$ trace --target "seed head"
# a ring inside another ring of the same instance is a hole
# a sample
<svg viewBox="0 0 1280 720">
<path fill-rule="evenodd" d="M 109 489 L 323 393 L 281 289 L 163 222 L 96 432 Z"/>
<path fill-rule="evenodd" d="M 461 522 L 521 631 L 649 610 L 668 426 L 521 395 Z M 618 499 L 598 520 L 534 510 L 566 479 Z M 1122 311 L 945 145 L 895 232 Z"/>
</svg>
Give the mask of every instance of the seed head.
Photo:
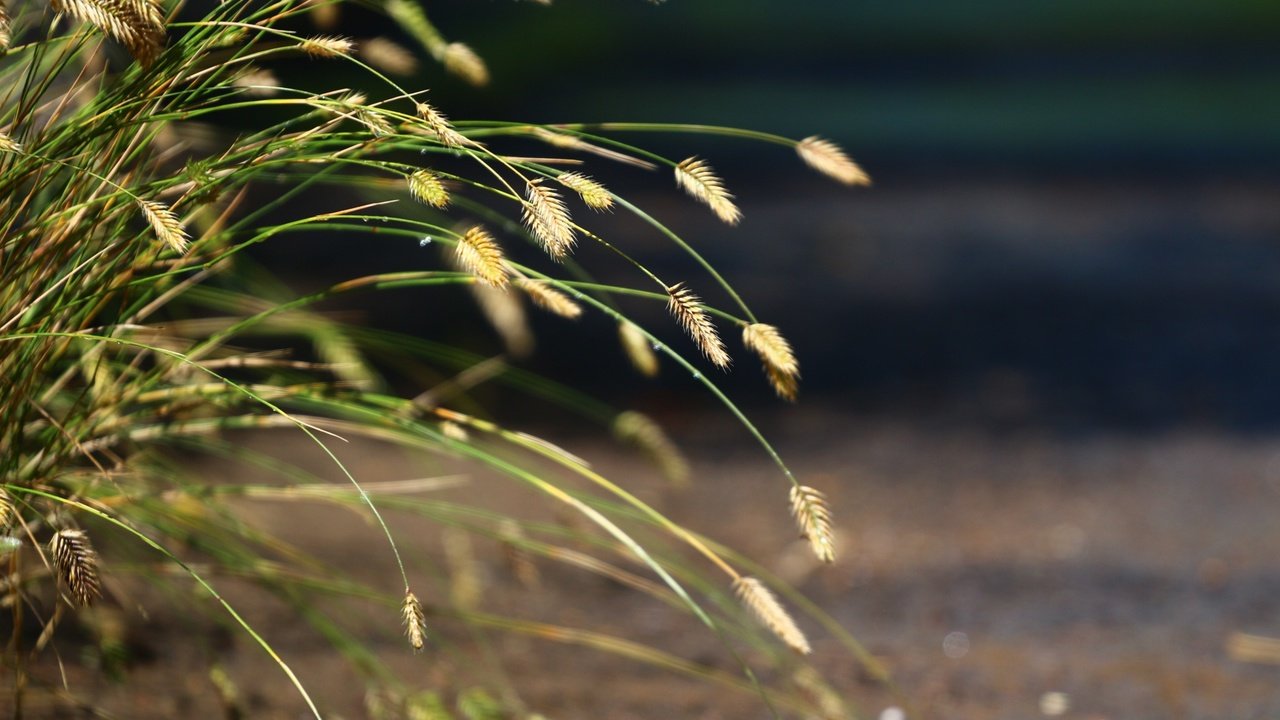
<svg viewBox="0 0 1280 720">
<path fill-rule="evenodd" d="M 402 46 L 386 38 L 377 37 L 362 42 L 359 48 L 361 55 L 373 66 L 390 73 L 409 77 L 418 71 L 418 60 L 411 52 Z"/>
<path fill-rule="evenodd" d="M 823 562 L 828 564 L 834 562 L 835 547 L 831 524 L 830 510 L 825 497 L 821 492 L 813 488 L 801 485 L 793 487 L 790 494 L 792 510 L 802 536 L 808 540 L 816 556 Z"/>
<path fill-rule="evenodd" d="M 723 369 L 727 369 L 731 362 L 716 328 L 706 311 L 699 297 L 681 282 L 667 288 L 669 297 L 668 310 L 677 320 L 710 362 Z"/>
<path fill-rule="evenodd" d="M 612 195 L 597 181 L 581 173 L 571 172 L 562 174 L 556 179 L 564 186 L 578 193 L 586 205 L 594 210 L 601 211 L 611 209 L 614 203 Z"/>
<path fill-rule="evenodd" d="M 52 6 L 56 12 L 65 12 L 80 21 L 96 27 L 123 45 L 133 57 L 145 66 L 149 66 L 162 51 L 166 38 L 164 17 L 155 0 L 53 0 Z"/>
<path fill-rule="evenodd" d="M 741 219 L 741 212 L 733 202 L 733 196 L 725 188 L 722 181 L 705 161 L 695 157 L 691 157 L 678 164 L 675 170 L 676 184 L 691 196 L 709 206 L 720 219 L 730 225 L 736 225 Z"/>
<path fill-rule="evenodd" d="M 142 213 L 151 226 L 157 238 L 169 246 L 176 252 L 184 255 L 188 248 L 188 236 L 182 224 L 175 214 L 166 206 L 158 202 L 143 200 L 138 201 Z"/>
<path fill-rule="evenodd" d="M 455 255 L 459 265 L 476 276 L 479 280 L 496 289 L 504 289 L 508 283 L 508 272 L 505 266 L 505 259 L 500 247 L 491 235 L 481 226 L 475 226 L 462 235 L 455 248 Z"/>
<path fill-rule="evenodd" d="M 743 341 L 745 346 L 757 354 L 762 360 L 766 374 L 778 395 L 787 400 L 794 401 L 798 388 L 797 380 L 799 376 L 798 363 L 790 345 L 774 326 L 761 323 L 753 323 L 745 326 L 743 332 Z"/>
<path fill-rule="evenodd" d="M 467 146 L 474 146 L 478 144 L 455 131 L 449 121 L 448 117 L 428 103 L 420 102 L 416 107 L 418 114 L 425 122 L 429 131 L 446 147 Z"/>
<path fill-rule="evenodd" d="M 810 654 L 811 648 L 807 639 L 787 612 L 765 585 L 753 577 L 740 577 L 734 581 L 734 589 L 744 607 L 749 611 L 766 627 L 793 650 L 800 654 Z"/>
<path fill-rule="evenodd" d="M 7 134 L 0 130 L 0 153 L 17 153 L 21 152 L 21 145 Z"/>
<path fill-rule="evenodd" d="M 402 605 L 401 611 L 407 637 L 412 648 L 416 651 L 421 651 L 425 645 L 426 633 L 425 614 L 421 604 L 416 595 L 406 588 L 405 595 Z"/>
<path fill-rule="evenodd" d="M 525 293 L 535 305 L 554 314 L 570 319 L 575 319 L 581 316 L 582 310 L 580 305 L 545 281 L 522 278 L 515 282 Z"/>
<path fill-rule="evenodd" d="M 57 531 L 50 541 L 48 548 L 53 560 L 55 570 L 73 599 L 81 606 L 89 605 L 95 599 L 100 596 L 100 585 L 98 575 L 98 561 L 97 556 L 87 536 L 82 530 L 67 530 Z"/>
<path fill-rule="evenodd" d="M 618 329 L 621 344 L 628 358 L 635 369 L 646 377 L 656 377 L 659 371 L 659 365 L 658 358 L 647 338 L 634 324 L 624 320 L 619 322 Z"/>
<path fill-rule="evenodd" d="M 550 256 L 557 261 L 564 259 L 574 247 L 576 240 L 571 218 L 561 197 L 553 188 L 543 185 L 541 179 L 534 179 L 527 183 L 523 217 L 524 223 Z"/>
<path fill-rule="evenodd" d="M 312 57 L 320 59 L 338 58 L 349 56 L 354 49 L 354 43 L 347 38 L 336 36 L 315 36 L 304 39 L 298 47 L 303 52 Z"/>
<path fill-rule="evenodd" d="M 448 206 L 450 201 L 449 194 L 439 176 L 430 170 L 422 169 L 409 175 L 407 181 L 410 193 L 415 199 L 438 209 L 442 209 Z"/>
<path fill-rule="evenodd" d="M 447 45 L 444 50 L 442 59 L 444 66 L 447 71 L 474 86 L 480 87 L 488 84 L 490 77 L 489 72 L 483 60 L 468 46 L 462 43 L 455 42 Z"/>
<path fill-rule="evenodd" d="M 645 414 L 635 411 L 625 411 L 616 417 L 613 424 L 614 435 L 621 441 L 639 448 L 658 468 L 670 483 L 680 486 L 687 485 L 690 477 L 690 467 L 684 455 L 658 423 Z"/>
<path fill-rule="evenodd" d="M 859 165 L 846 155 L 844 151 L 834 142 L 813 135 L 796 144 L 796 151 L 805 163 L 816 170 L 844 184 L 866 186 L 871 184 L 871 179 Z"/>
</svg>

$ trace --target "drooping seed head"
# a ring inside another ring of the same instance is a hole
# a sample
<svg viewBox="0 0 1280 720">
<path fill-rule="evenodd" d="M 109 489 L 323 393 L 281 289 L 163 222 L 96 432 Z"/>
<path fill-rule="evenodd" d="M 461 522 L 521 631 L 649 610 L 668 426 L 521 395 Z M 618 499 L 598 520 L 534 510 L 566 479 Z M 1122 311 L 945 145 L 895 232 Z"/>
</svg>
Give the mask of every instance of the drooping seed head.
<svg viewBox="0 0 1280 720">
<path fill-rule="evenodd" d="M 7 50 L 11 43 L 11 20 L 3 0 L 0 0 L 0 50 Z"/>
<path fill-rule="evenodd" d="M 458 41 L 447 45 L 444 50 L 442 61 L 447 71 L 474 86 L 481 87 L 487 85 L 490 79 L 489 71 L 483 60 L 468 46 Z"/>
<path fill-rule="evenodd" d="M 844 151 L 834 142 L 813 135 L 796 144 L 796 150 L 801 159 L 812 168 L 844 184 L 852 186 L 857 185 L 866 186 L 871 184 L 871 179 L 859 165 L 846 155 Z"/>
<path fill-rule="evenodd" d="M 833 563 L 835 558 L 835 545 L 831 525 L 830 509 L 825 497 L 821 492 L 811 487 L 800 485 L 792 488 L 790 495 L 792 510 L 802 537 L 808 540 L 815 555 L 824 563 Z"/>
<path fill-rule="evenodd" d="M 614 435 L 621 441 L 633 445 L 641 450 L 673 485 L 683 486 L 688 484 L 690 474 L 690 467 L 684 455 L 658 423 L 645 414 L 635 411 L 625 411 L 616 417 L 613 424 Z"/>
<path fill-rule="evenodd" d="M 496 289 L 504 289 L 508 283 L 508 272 L 505 265 L 505 259 L 500 247 L 491 235 L 481 226 L 474 226 L 461 236 L 455 248 L 455 257 L 460 266 L 474 275 L 481 281 Z"/>
<path fill-rule="evenodd" d="M 734 196 L 727 191 L 722 181 L 706 161 L 694 157 L 690 157 L 679 163 L 675 169 L 676 184 L 691 196 L 710 207 L 718 218 L 730 225 L 737 225 L 741 219 L 741 212 L 732 200 Z"/>
<path fill-rule="evenodd" d="M 419 201 L 439 209 L 444 209 L 449 205 L 450 197 L 440 176 L 430 170 L 420 169 L 409 175 L 407 181 L 411 196 Z"/>
<path fill-rule="evenodd" d="M 658 358 L 652 347 L 648 338 L 631 322 L 623 320 L 618 323 L 618 330 L 620 342 L 629 360 L 638 372 L 647 377 L 656 377 L 659 371 L 659 363 Z"/>
<path fill-rule="evenodd" d="M 575 232 L 568 210 L 558 192 L 554 189 L 543 184 L 541 178 L 532 180 L 527 183 L 525 201 L 523 205 L 523 220 L 530 232 L 542 245 L 545 251 L 555 260 L 563 260 L 572 250 L 576 242 Z"/>
<path fill-rule="evenodd" d="M 761 323 L 753 323 L 745 326 L 743 330 L 743 341 L 745 346 L 754 352 L 761 358 L 767 377 L 779 396 L 793 402 L 797 395 L 799 371 L 798 364 L 791 346 L 774 326 Z"/>
<path fill-rule="evenodd" d="M 189 241 L 184 226 L 174 213 L 166 206 L 161 203 L 147 200 L 138 200 L 139 206 L 145 218 L 151 226 L 156 237 L 179 254 L 184 254 L 188 248 Z"/>
<path fill-rule="evenodd" d="M 0 153 L 17 153 L 21 152 L 21 145 L 7 134 L 0 130 Z"/>
<path fill-rule="evenodd" d="M 313 36 L 305 39 L 297 46 L 302 52 L 314 58 L 325 59 L 346 57 L 350 55 L 354 49 L 354 43 L 349 39 L 338 36 Z"/>
<path fill-rule="evenodd" d="M 575 319 L 581 316 L 583 311 L 580 305 L 545 281 L 522 278 L 516 281 L 516 285 L 529 297 L 533 304 L 556 315 L 570 319 Z"/>
<path fill-rule="evenodd" d="M 66 529 L 56 532 L 50 541 L 48 549 L 58 576 L 76 603 L 82 606 L 90 605 L 93 600 L 100 596 L 100 584 L 98 576 L 98 559 L 87 535 L 81 530 Z"/>
<path fill-rule="evenodd" d="M 740 577 L 734 581 L 734 590 L 744 607 L 766 627 L 794 651 L 802 655 L 811 653 L 811 647 L 807 639 L 789 614 L 764 584 L 754 577 Z"/>
<path fill-rule="evenodd" d="M 162 51 L 166 38 L 164 16 L 155 0 L 53 0 L 52 7 L 56 12 L 65 12 L 80 21 L 92 25 L 123 45 L 135 59 L 145 66 L 149 66 Z"/>
<path fill-rule="evenodd" d="M 450 123 L 447 116 L 426 102 L 419 102 L 416 106 L 417 113 L 425 122 L 429 131 L 446 147 L 469 146 L 477 146 L 476 142 L 469 139 L 457 132 Z"/>
<path fill-rule="evenodd" d="M 370 65 L 390 73 L 403 76 L 410 76 L 417 72 L 418 66 L 418 60 L 409 50 L 391 40 L 381 37 L 376 37 L 361 42 L 359 48 L 360 53 Z"/>
<path fill-rule="evenodd" d="M 419 600 L 414 593 L 406 589 L 401 611 L 407 637 L 411 646 L 415 652 L 420 651 L 425 647 L 426 627 L 425 613 Z"/>
<path fill-rule="evenodd" d="M 564 186 L 578 193 L 587 206 L 598 211 L 610 210 L 614 203 L 612 195 L 605 187 L 585 174 L 574 172 L 560 174 L 557 179 Z"/>
<path fill-rule="evenodd" d="M 669 297 L 668 310 L 677 320 L 710 362 L 723 369 L 727 369 L 731 361 L 717 330 L 706 311 L 699 297 L 680 282 L 667 288 Z"/>
</svg>

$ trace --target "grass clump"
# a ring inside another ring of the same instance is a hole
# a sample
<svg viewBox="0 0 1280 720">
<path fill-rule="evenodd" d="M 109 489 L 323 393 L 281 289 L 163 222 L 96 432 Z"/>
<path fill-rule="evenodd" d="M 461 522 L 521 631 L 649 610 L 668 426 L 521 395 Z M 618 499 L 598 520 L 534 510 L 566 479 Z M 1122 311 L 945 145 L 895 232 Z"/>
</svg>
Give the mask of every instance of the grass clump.
<svg viewBox="0 0 1280 720">
<path fill-rule="evenodd" d="M 691 132 L 729 135 L 791 147 L 811 166 L 848 184 L 862 181 L 851 160 L 830 141 L 699 126 L 450 121 L 425 95 L 423 67 L 432 63 L 480 87 L 490 70 L 468 45 L 446 40 L 415 0 L 365 4 L 421 45 L 413 51 L 384 38 L 349 38 L 330 34 L 347 3 L 292 0 L 180 4 L 146 0 L 63 0 L 0 5 L 0 174 L 0 520 L 4 528 L 0 592 L 11 618 L 4 659 L 18 709 L 33 694 L 76 695 L 40 672 L 42 654 L 56 645 L 58 625 L 87 606 L 127 608 L 132 587 L 200 588 L 201 602 L 265 650 L 317 718 L 323 711 L 287 658 L 218 588 L 225 582 L 246 580 L 268 591 L 336 645 L 388 716 L 426 706 L 445 714 L 445 696 L 467 717 L 510 717 L 523 711 L 517 691 L 485 660 L 433 640 L 438 633 L 483 645 L 491 633 L 509 633 L 588 648 L 759 694 L 768 707 L 810 712 L 813 701 L 773 673 L 767 684 L 742 660 L 737 675 L 600 632 L 487 613 L 471 539 L 499 543 L 526 592 L 538 592 L 538 563 L 554 563 L 617 581 L 687 614 L 734 650 L 751 646 L 753 662 L 791 670 L 808 667 L 759 631 L 767 628 L 795 652 L 808 652 L 808 641 L 753 565 L 652 508 L 566 449 L 492 421 L 468 394 L 477 385 L 500 380 L 515 392 L 579 412 L 643 449 L 674 483 L 690 482 L 689 465 L 657 423 L 522 371 L 514 361 L 534 347 L 522 302 L 571 320 L 592 312 L 616 322 L 625 350 L 644 376 L 656 374 L 660 355 L 694 374 L 759 441 L 791 487 L 793 511 L 822 561 L 832 560 L 831 517 L 822 494 L 799 483 L 743 414 L 685 357 L 627 316 L 623 302 L 664 302 L 707 361 L 724 370 L 731 364 L 717 324 L 738 325 L 780 396 L 795 399 L 799 369 L 789 344 L 773 326 L 761 323 L 734 289 L 671 229 L 579 170 L 580 156 L 645 172 L 668 167 L 679 186 L 732 225 L 742 216 L 722 181 L 702 159 L 676 162 L 613 138 L 621 132 Z M 258 244 L 323 233 L 443 246 L 451 250 L 441 267 L 357 276 L 303 296 L 285 296 L 245 253 Z M 486 509 L 483 496 L 449 504 L 430 497 L 446 478 L 363 483 L 333 449 L 353 437 L 407 448 L 424 456 L 458 458 L 520 483 L 577 519 L 552 528 Z M 331 298 L 365 290 L 441 292 L 468 287 L 509 348 L 507 357 L 484 358 L 457 347 L 345 324 L 318 307 Z M 288 544 L 244 513 L 244 503 L 266 500 L 331 503 L 357 509 L 371 519 L 399 573 L 379 582 L 361 582 Z M 733 311 L 710 307 L 681 282 L 669 283 L 575 217 L 566 198 L 595 211 L 632 212 L 702 268 L 734 304 Z M 443 685 L 423 687 L 388 670 L 381 644 L 357 638 L 327 611 L 331 597 L 378 607 L 405 651 L 447 654 L 461 670 Z M 240 431 L 296 433 L 345 480 L 340 486 L 252 447 Z M 383 513 L 387 510 L 423 517 L 444 539 L 440 558 L 405 557 Z M 598 284 L 571 257 L 580 243 L 597 243 L 631 264 L 637 287 Z M 296 62 L 339 64 L 361 78 L 349 88 L 281 84 L 275 71 Z M 216 459 L 275 473 L 284 485 L 252 485 L 201 472 Z M 505 152 L 504 144 L 538 140 L 575 157 L 530 159 Z M 224 667 L 212 666 L 211 681 L 230 708 L 241 696 Z M 400 380 L 432 378 L 416 395 L 389 392 L 388 368 L 400 368 Z M 855 641 L 816 611 L 812 615 L 865 660 Z M 339 188 L 345 203 L 315 208 L 323 199 L 322 188 Z"/>
</svg>

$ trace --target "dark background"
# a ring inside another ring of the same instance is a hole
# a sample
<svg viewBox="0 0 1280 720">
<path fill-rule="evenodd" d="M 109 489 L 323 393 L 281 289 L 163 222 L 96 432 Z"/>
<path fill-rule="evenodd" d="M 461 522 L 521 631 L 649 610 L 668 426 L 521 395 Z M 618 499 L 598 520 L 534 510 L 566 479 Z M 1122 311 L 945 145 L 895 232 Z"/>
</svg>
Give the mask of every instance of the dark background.
<svg viewBox="0 0 1280 720">
<path fill-rule="evenodd" d="M 592 161 L 586 170 L 655 212 L 717 265 L 765 321 L 779 325 L 801 353 L 804 403 L 831 404 L 852 412 L 1018 426 L 1150 428 L 1202 423 L 1257 430 L 1280 422 L 1280 385 L 1273 381 L 1280 353 L 1280 4 L 1260 1 L 904 2 L 675 0 L 664 4 L 559 0 L 549 8 L 526 2 L 431 2 L 432 18 L 449 39 L 468 42 L 487 60 L 494 77 L 490 88 L 473 90 L 426 63 L 417 81 L 451 117 L 549 122 L 621 120 L 735 125 L 801 138 L 817 133 L 840 142 L 877 180 L 873 188 L 849 190 L 814 174 L 782 147 L 696 136 L 618 135 L 678 159 L 696 153 L 709 159 L 739 198 L 746 220 L 731 230 L 673 189 L 669 177 Z M 576 325 L 537 316 L 540 349 L 527 365 L 623 404 L 694 404 L 704 395 L 669 365 L 657 385 L 628 377 L 609 322 L 589 317 Z M 423 293 L 368 298 L 373 324 L 438 335 L 497 353 L 499 344 L 476 323 L 462 296 Z M 687 280 L 713 304 L 731 307 L 713 284 L 655 234 L 617 214 L 588 221 L 668 278 Z M 723 384 L 748 405 L 773 403 L 751 357 L 728 332 L 737 367 Z M 584 246 L 578 258 L 604 279 L 639 286 L 641 278 L 602 252 Z M 384 272 L 423 261 L 417 246 L 382 247 L 369 261 Z M 638 302 L 623 305 L 690 353 L 657 304 Z M 350 253 L 334 252 L 334 269 L 350 274 Z M 369 18 L 354 17 L 345 29 L 377 31 Z"/>
</svg>

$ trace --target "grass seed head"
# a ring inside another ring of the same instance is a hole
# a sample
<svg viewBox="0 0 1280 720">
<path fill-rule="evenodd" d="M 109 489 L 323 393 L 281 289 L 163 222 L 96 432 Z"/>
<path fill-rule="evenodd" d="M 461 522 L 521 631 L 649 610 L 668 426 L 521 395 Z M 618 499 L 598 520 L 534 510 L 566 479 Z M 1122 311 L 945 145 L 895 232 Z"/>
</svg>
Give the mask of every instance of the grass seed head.
<svg viewBox="0 0 1280 720">
<path fill-rule="evenodd" d="M 801 485 L 793 487 L 790 494 L 792 510 L 802 537 L 808 540 L 816 557 L 824 563 L 833 563 L 835 558 L 835 546 L 831 523 L 830 509 L 825 497 L 821 492 L 811 487 Z"/>
<path fill-rule="evenodd" d="M 166 206 L 157 202 L 145 200 L 139 200 L 139 206 L 145 218 L 151 226 L 156 237 L 179 254 L 185 254 L 189 244 L 189 239 L 184 227 L 175 214 Z"/>
<path fill-rule="evenodd" d="M 482 282 L 494 288 L 502 289 L 507 286 L 509 279 L 502 250 L 492 236 L 482 226 L 474 226 L 461 236 L 455 248 L 455 257 L 460 266 L 477 277 Z"/>
<path fill-rule="evenodd" d="M 570 319 L 576 319 L 582 315 L 582 307 L 566 295 L 545 281 L 523 278 L 516 281 L 517 286 L 521 288 L 535 305 L 554 314 Z"/>
<path fill-rule="evenodd" d="M 415 652 L 420 651 L 425 647 L 426 631 L 426 623 L 424 610 L 419 600 L 414 593 L 406 589 L 401 609 L 402 618 L 405 625 L 405 632 L 411 646 Z"/>
<path fill-rule="evenodd" d="M 683 486 L 688 484 L 691 473 L 689 464 L 684 455 L 659 424 L 645 414 L 635 411 L 625 411 L 616 417 L 613 424 L 614 435 L 621 441 L 636 446 L 657 466 L 667 480 L 674 485 Z"/>
<path fill-rule="evenodd" d="M 446 147 L 473 146 L 478 144 L 455 131 L 445 115 L 428 103 L 420 102 L 416 105 L 417 113 L 425 122 L 429 131 Z"/>
<path fill-rule="evenodd" d="M 516 294 L 495 288 L 483 283 L 472 284 L 471 290 L 480 309 L 494 329 L 502 339 L 508 353 L 515 357 L 526 357 L 532 353 L 535 347 L 535 339 L 529 324 L 526 313 Z"/>
<path fill-rule="evenodd" d="M 404 76 L 411 76 L 418 71 L 418 61 L 412 52 L 391 40 L 381 37 L 376 37 L 360 43 L 359 52 L 369 64 L 389 73 Z"/>
<path fill-rule="evenodd" d="M 844 151 L 834 142 L 812 135 L 796 144 L 796 150 L 801 159 L 812 168 L 846 185 L 855 186 L 867 186 L 871 184 L 871 179 L 859 165 L 846 155 Z"/>
<path fill-rule="evenodd" d="M 779 396 L 791 401 L 795 400 L 798 389 L 799 367 L 793 351 L 789 343 L 774 326 L 761 323 L 753 323 L 745 326 L 743 330 L 743 341 L 745 346 L 757 354 L 762 360 L 767 377 Z"/>
<path fill-rule="evenodd" d="M 354 43 L 349 39 L 338 36 L 315 36 L 304 39 L 298 47 L 304 53 L 314 58 L 323 59 L 346 57 L 350 55 L 354 49 Z"/>
<path fill-rule="evenodd" d="M 56 532 L 50 541 L 48 548 L 53 560 L 55 570 L 72 597 L 78 605 L 87 606 L 100 595 L 100 584 L 98 576 L 98 558 L 86 534 L 80 530 L 67 529 Z"/>
<path fill-rule="evenodd" d="M 474 86 L 481 87 L 487 85 L 490 79 L 490 74 L 483 60 L 468 46 L 462 43 L 456 42 L 447 45 L 444 50 L 442 61 L 447 71 Z"/>
<path fill-rule="evenodd" d="M 637 326 L 626 320 L 619 322 L 618 329 L 620 342 L 629 360 L 635 369 L 646 377 L 656 377 L 659 371 L 659 364 L 658 357 L 648 339 Z"/>
<path fill-rule="evenodd" d="M 668 309 L 694 341 L 707 359 L 719 368 L 726 369 L 730 366 L 731 360 L 714 324 L 707 313 L 699 297 L 681 282 L 667 288 L 669 298 Z"/>
<path fill-rule="evenodd" d="M 438 209 L 445 209 L 449 204 L 451 198 L 439 175 L 429 170 L 421 169 L 409 175 L 407 181 L 410 193 L 415 199 Z"/>
<path fill-rule="evenodd" d="M 4 2 L 0 0 L 0 50 L 6 50 L 10 46 L 12 38 L 11 33 L 11 19 Z"/>
<path fill-rule="evenodd" d="M 772 632 L 795 652 L 804 655 L 811 653 L 811 647 L 807 639 L 789 614 L 764 584 L 754 577 L 740 577 L 734 581 L 734 590 L 744 607 Z"/>
<path fill-rule="evenodd" d="M 0 153 L 17 153 L 21 152 L 21 145 L 7 134 L 0 130 Z"/>
<path fill-rule="evenodd" d="M 611 193 L 601 184 L 585 174 L 574 172 L 562 173 L 557 179 L 562 185 L 578 193 L 586 205 L 594 210 L 601 211 L 612 209 L 614 202 Z"/>
<path fill-rule="evenodd" d="M 541 179 L 528 181 L 523 216 L 525 225 L 552 258 L 558 261 L 563 260 L 572 250 L 576 242 L 574 230 L 568 210 L 559 194 L 553 188 L 543 185 Z"/>
<path fill-rule="evenodd" d="M 741 212 L 732 200 L 734 196 L 727 191 L 722 181 L 705 161 L 691 156 L 677 165 L 675 169 L 676 184 L 691 196 L 707 205 L 721 220 L 730 225 L 737 225 L 741 219 Z"/>
<path fill-rule="evenodd" d="M 65 12 L 80 21 L 92 25 L 123 45 L 133 57 L 145 66 L 149 66 L 162 51 L 166 38 L 164 17 L 154 0 L 53 0 L 52 5 L 56 12 Z"/>
</svg>

